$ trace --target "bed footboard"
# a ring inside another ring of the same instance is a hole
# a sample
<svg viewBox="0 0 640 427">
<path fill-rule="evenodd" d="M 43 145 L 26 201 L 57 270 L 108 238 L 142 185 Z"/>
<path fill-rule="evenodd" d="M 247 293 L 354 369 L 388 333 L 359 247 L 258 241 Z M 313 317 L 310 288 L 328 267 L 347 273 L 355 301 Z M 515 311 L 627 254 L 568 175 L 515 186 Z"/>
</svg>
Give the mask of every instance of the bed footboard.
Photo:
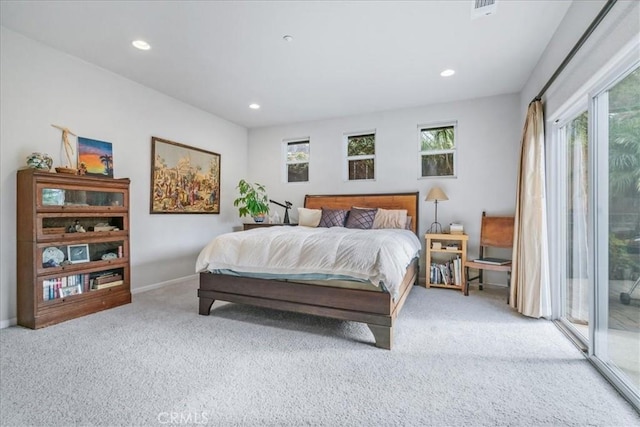
<svg viewBox="0 0 640 427">
<path fill-rule="evenodd" d="M 329 287 L 298 283 L 223 275 L 204 272 L 200 274 L 200 287 L 198 291 L 200 315 L 208 315 L 215 300 L 251 305 L 363 323 L 367 324 L 375 339 L 375 346 L 390 350 L 393 344 L 393 331 L 394 321 L 406 299 L 418 275 L 418 263 L 416 258 L 408 269 L 400 289 L 399 299 L 394 302 L 389 293 Z"/>
</svg>

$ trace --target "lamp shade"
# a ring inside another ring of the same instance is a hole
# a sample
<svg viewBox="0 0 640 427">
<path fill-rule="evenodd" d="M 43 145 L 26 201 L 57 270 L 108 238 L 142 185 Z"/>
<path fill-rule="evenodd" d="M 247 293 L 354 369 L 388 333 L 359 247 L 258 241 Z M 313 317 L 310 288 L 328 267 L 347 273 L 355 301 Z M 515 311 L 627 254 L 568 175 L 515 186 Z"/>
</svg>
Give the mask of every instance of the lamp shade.
<svg viewBox="0 0 640 427">
<path fill-rule="evenodd" d="M 425 201 L 444 201 L 449 200 L 447 196 L 441 188 L 437 187 L 432 187 L 428 193 L 425 199 Z"/>
</svg>

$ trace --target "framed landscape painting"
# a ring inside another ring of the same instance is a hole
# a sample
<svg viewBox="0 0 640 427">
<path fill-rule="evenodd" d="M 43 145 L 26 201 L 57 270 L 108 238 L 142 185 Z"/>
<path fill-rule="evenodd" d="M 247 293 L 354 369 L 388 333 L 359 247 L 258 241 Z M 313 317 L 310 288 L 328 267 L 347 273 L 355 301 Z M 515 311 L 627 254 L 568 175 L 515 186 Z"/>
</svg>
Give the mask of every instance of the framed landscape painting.
<svg viewBox="0 0 640 427">
<path fill-rule="evenodd" d="M 150 213 L 155 214 L 220 214 L 220 172 L 221 158 L 220 154 L 155 137 L 152 137 L 151 164 L 151 180 Z"/>
<path fill-rule="evenodd" d="M 78 169 L 82 175 L 113 178 L 113 160 L 112 143 L 101 141 L 82 137 L 78 137 Z"/>
</svg>

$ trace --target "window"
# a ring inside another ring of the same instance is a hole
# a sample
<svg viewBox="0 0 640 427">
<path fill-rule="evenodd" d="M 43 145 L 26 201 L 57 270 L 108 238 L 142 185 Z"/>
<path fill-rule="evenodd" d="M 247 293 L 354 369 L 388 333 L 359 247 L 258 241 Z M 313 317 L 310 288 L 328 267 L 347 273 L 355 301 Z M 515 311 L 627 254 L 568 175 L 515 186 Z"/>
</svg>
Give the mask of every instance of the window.
<svg viewBox="0 0 640 427">
<path fill-rule="evenodd" d="M 375 133 L 365 133 L 367 134 L 347 135 L 346 139 L 347 151 L 347 160 L 348 180 L 371 180 L 375 179 Z"/>
<path fill-rule="evenodd" d="M 428 126 L 419 126 L 419 149 L 421 177 L 455 177 L 456 154 L 455 133 L 455 124 L 446 124 L 448 125 Z"/>
<path fill-rule="evenodd" d="M 299 140 L 297 141 L 286 142 L 286 182 L 308 182 L 309 178 L 310 140 Z"/>
</svg>

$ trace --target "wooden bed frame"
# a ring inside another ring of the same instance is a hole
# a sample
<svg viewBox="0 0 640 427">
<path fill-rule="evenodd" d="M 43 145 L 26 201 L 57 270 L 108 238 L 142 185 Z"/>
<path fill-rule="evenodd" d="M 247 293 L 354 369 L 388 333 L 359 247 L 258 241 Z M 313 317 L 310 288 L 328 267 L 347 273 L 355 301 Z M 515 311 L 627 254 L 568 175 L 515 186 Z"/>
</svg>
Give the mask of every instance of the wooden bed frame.
<svg viewBox="0 0 640 427">
<path fill-rule="evenodd" d="M 399 289 L 399 297 L 395 302 L 389 293 L 363 290 L 338 288 L 285 281 L 259 279 L 216 274 L 205 272 L 200 273 L 199 304 L 199 314 L 208 316 L 215 300 L 252 305 L 287 311 L 303 313 L 344 320 L 366 323 L 375 337 L 375 346 L 391 350 L 393 342 L 393 329 L 394 323 L 412 287 L 419 280 L 417 257 L 408 268 Z M 377 207 L 385 209 L 406 209 L 412 218 L 411 228 L 415 233 L 417 229 L 419 193 L 404 193 L 357 195 L 305 195 L 305 207 L 315 209 L 323 207 L 349 209 L 353 206 L 360 207 Z"/>
</svg>

